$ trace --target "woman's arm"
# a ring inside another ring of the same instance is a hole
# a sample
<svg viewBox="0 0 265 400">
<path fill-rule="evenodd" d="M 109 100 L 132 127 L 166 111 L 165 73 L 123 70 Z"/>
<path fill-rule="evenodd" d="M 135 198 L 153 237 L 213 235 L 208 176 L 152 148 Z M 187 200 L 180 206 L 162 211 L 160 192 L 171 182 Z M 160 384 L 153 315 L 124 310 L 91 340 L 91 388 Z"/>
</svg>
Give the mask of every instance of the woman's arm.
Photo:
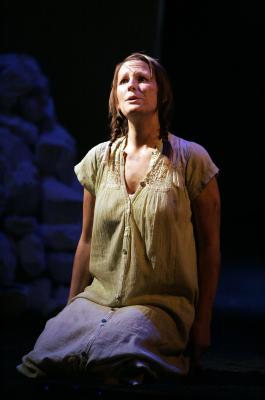
<svg viewBox="0 0 265 400">
<path fill-rule="evenodd" d="M 209 347 L 211 342 L 211 325 L 212 313 L 219 279 L 220 261 L 220 196 L 217 182 L 214 176 L 199 195 L 195 199 L 192 204 L 194 218 L 194 222 L 197 251 L 199 298 L 196 311 L 194 323 L 191 332 L 191 338 L 192 358 L 193 366 L 198 366 L 200 357 L 207 347 Z"/>
<path fill-rule="evenodd" d="M 76 295 L 84 290 L 84 288 L 92 282 L 92 277 L 89 271 L 90 248 L 93 222 L 95 201 L 95 197 L 90 194 L 86 189 L 84 189 L 83 204 L 83 213 L 82 230 L 80 238 L 77 247 L 74 259 L 71 282 L 69 295 L 68 302 Z"/>
</svg>

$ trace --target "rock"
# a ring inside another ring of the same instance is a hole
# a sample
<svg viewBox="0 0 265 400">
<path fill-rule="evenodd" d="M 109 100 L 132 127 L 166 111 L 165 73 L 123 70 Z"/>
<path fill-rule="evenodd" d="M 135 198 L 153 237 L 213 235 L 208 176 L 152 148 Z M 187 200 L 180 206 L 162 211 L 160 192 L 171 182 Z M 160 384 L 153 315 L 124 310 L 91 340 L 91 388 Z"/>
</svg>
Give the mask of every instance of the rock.
<svg viewBox="0 0 265 400">
<path fill-rule="evenodd" d="M 17 137 L 11 133 L 7 128 L 0 126 L 0 151 L 1 157 L 3 161 L 1 163 L 3 164 L 2 168 L 5 168 L 5 174 L 13 172 L 21 162 L 34 162 L 34 158 L 33 154 L 27 145 L 26 145 L 21 138 Z M 0 179 L 3 181 L 9 180 L 9 177 L 7 175 L 3 175 Z"/>
<path fill-rule="evenodd" d="M 30 234 L 37 230 L 38 225 L 37 220 L 35 217 L 28 216 L 26 217 L 14 215 L 9 215 L 11 216 L 7 216 L 4 220 L 4 227 L 7 232 L 17 237 L 26 236 L 24 235 Z"/>
<path fill-rule="evenodd" d="M 75 141 L 73 139 L 61 125 L 57 124 L 51 132 L 46 132 L 42 134 L 38 143 L 36 151 L 37 159 L 38 164 L 43 175 L 50 175 L 67 184 L 71 183 L 75 177 L 74 174 L 74 168 L 76 153 Z"/>
<path fill-rule="evenodd" d="M 0 284 L 4 286 L 12 284 L 15 279 L 15 275 L 17 263 L 17 260 L 14 247 L 13 244 L 8 237 L 8 236 L 3 233 L 0 232 Z"/>
<path fill-rule="evenodd" d="M 61 284 L 70 285 L 74 255 L 71 253 L 65 253 L 61 252 L 55 253 L 48 252 L 47 255 L 47 260 L 49 275 L 54 282 L 57 283 Z"/>
<path fill-rule="evenodd" d="M 8 195 L 9 201 L 9 213 L 23 216 L 28 215 L 33 216 L 37 214 L 40 204 L 40 199 L 41 191 L 40 182 L 38 178 L 38 172 L 35 166 L 29 161 L 22 161 L 14 172 L 10 174 L 10 180 L 7 184 Z"/>
<path fill-rule="evenodd" d="M 53 293 L 53 297 L 57 303 L 59 307 L 64 307 L 67 303 L 68 298 L 69 294 L 69 286 L 68 286 L 61 285 L 54 289 Z"/>
<path fill-rule="evenodd" d="M 65 286 L 61 285 L 60 287 L 54 288 L 52 292 L 52 296 L 49 300 L 45 307 L 44 313 L 46 318 L 49 318 L 54 316 L 59 312 L 66 306 L 68 298 L 69 292 L 69 288 Z"/>
<path fill-rule="evenodd" d="M 37 61 L 28 54 L 0 54 L 0 228 L 0 305 L 6 306 L 10 299 L 11 304 L 7 307 L 7 313 L 17 315 L 27 308 L 37 311 L 46 316 L 50 315 L 63 307 L 67 300 L 74 255 L 81 231 L 82 215 L 83 189 L 76 179 L 74 169 L 76 154 L 76 141 L 58 121 L 50 91 L 48 79 L 44 76 Z M 47 267 L 47 257 L 49 261 L 49 271 Z"/>
<path fill-rule="evenodd" d="M 0 217 L 3 215 L 7 204 L 7 198 L 5 188 L 4 186 L 0 184 Z"/>
<path fill-rule="evenodd" d="M 43 74 L 37 61 L 31 56 L 27 54 L 6 53 L 0 55 L 0 109 L 6 112 L 10 112 L 14 107 L 19 108 L 19 103 L 22 99 L 24 102 L 27 97 L 40 95 L 47 95 L 48 91 L 48 80 Z M 23 110 L 17 110 L 17 112 L 21 111 Z M 36 118 L 34 118 L 35 122 Z"/>
<path fill-rule="evenodd" d="M 28 307 L 30 310 L 34 310 L 44 314 L 46 313 L 47 306 L 51 298 L 52 290 L 52 283 L 50 279 L 46 278 L 40 278 L 42 279 L 37 279 L 34 281 L 28 284 Z"/>
<path fill-rule="evenodd" d="M 33 148 L 35 148 L 36 142 L 37 144 L 39 134 L 38 129 L 38 127 L 34 124 L 27 121 L 18 116 L 12 115 L 8 115 L 0 114 L 0 126 L 2 126 L 8 128 L 9 132 L 21 138 L 23 141 L 25 143 Z"/>
<path fill-rule="evenodd" d="M 42 190 L 43 190 L 42 213 L 42 220 L 44 224 L 79 224 L 82 219 L 82 205 L 83 197 L 82 192 L 74 190 L 74 189 L 66 185 L 51 177 L 43 179 Z"/>
<path fill-rule="evenodd" d="M 0 184 L 4 185 L 6 181 L 6 177 L 9 169 L 8 166 L 7 158 L 0 154 Z M 1 135 L 1 131 L 0 133 Z M 0 145 L 1 147 L 1 143 Z"/>
<path fill-rule="evenodd" d="M 18 255 L 20 263 L 22 270 L 26 272 L 28 276 L 32 278 L 40 276 L 46 268 L 46 261 L 44 245 L 42 239 L 38 235 L 33 233 L 29 235 L 24 236 L 21 240 L 18 241 Z"/>
<path fill-rule="evenodd" d="M 27 311 L 28 307 L 28 289 L 26 285 L 19 284 L 15 284 L 9 287 L 1 287 L 0 292 L 0 316 L 7 318 L 14 318 L 19 316 Z"/>
<path fill-rule="evenodd" d="M 77 246 L 78 241 L 81 233 L 81 224 L 45 224 L 41 226 L 41 229 L 46 249 L 61 251 L 75 251 Z"/>
</svg>

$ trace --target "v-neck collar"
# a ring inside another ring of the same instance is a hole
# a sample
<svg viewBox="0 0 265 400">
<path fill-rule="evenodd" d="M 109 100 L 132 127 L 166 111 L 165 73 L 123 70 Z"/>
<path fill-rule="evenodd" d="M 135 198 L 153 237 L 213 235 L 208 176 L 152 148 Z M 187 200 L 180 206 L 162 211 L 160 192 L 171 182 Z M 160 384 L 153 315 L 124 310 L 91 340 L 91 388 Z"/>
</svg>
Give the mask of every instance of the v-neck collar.
<svg viewBox="0 0 265 400">
<path fill-rule="evenodd" d="M 129 194 L 127 190 L 125 178 L 125 167 L 124 154 L 125 148 L 127 144 L 127 135 L 122 138 L 122 140 L 120 144 L 120 171 L 121 183 L 126 199 L 130 201 L 132 203 L 145 186 L 148 184 L 148 178 L 151 172 L 155 166 L 162 153 L 163 148 L 163 144 L 162 140 L 159 140 L 158 143 L 152 153 L 148 169 L 144 178 L 139 184 L 136 190 L 133 194 Z"/>
</svg>

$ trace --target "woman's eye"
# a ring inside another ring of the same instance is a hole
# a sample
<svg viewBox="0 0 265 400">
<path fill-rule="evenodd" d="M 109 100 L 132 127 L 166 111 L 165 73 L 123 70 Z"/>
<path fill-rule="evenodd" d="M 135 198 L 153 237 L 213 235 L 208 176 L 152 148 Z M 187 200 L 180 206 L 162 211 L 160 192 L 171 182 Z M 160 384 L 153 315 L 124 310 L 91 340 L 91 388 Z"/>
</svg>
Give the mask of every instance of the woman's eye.
<svg viewBox="0 0 265 400">
<path fill-rule="evenodd" d="M 139 82 L 143 82 L 147 81 L 147 78 L 143 76 L 140 76 L 138 79 Z"/>
<path fill-rule="evenodd" d="M 127 82 L 129 80 L 127 78 L 123 78 L 120 82 L 119 84 L 123 84 Z"/>
</svg>

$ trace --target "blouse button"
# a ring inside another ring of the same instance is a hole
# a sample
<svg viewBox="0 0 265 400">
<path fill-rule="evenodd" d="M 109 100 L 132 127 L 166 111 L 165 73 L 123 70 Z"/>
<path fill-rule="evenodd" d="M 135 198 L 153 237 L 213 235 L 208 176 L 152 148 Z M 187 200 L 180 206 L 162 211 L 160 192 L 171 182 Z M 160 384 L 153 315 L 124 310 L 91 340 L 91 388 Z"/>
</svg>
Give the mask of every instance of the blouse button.
<svg viewBox="0 0 265 400">
<path fill-rule="evenodd" d="M 139 183 L 141 184 L 140 185 L 143 187 L 147 186 L 145 185 L 147 184 L 143 181 Z"/>
<path fill-rule="evenodd" d="M 127 254 L 127 250 L 125 249 L 122 250 L 122 251 L 125 256 Z"/>
</svg>

